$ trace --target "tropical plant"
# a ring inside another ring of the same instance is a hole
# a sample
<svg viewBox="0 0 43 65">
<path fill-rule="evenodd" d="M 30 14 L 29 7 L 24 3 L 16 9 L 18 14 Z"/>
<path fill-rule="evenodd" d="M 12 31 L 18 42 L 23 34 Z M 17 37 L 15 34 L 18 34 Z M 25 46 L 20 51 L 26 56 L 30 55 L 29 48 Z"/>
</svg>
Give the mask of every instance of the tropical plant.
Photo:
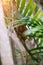
<svg viewBox="0 0 43 65">
<path fill-rule="evenodd" d="M 17 2 L 17 17 L 14 22 L 15 27 L 17 25 L 22 27 L 22 25 L 26 25 L 27 28 L 28 29 L 21 34 L 25 36 L 29 36 L 29 37 L 34 39 L 35 43 L 35 47 L 31 48 L 33 49 L 28 49 L 25 43 L 23 43 L 23 45 L 28 53 L 30 54 L 31 58 L 37 62 L 38 62 L 43 59 L 43 15 L 42 8 L 39 8 L 37 12 L 36 9 L 37 5 L 34 1 L 33 3 L 33 0 L 29 0 L 27 3 L 26 0 L 16 0 Z M 38 58 L 37 59 L 37 57 L 38 57 Z"/>
</svg>

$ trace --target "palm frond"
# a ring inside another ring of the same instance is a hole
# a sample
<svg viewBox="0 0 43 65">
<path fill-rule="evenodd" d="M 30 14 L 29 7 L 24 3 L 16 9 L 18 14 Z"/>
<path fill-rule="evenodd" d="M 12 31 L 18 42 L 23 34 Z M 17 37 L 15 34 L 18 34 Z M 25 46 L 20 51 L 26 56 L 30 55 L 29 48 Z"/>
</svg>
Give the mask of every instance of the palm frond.
<svg viewBox="0 0 43 65">
<path fill-rule="evenodd" d="M 15 24 L 19 25 L 20 26 L 24 25 L 25 23 L 28 28 L 27 30 L 23 32 L 23 35 L 28 36 L 33 38 L 37 41 L 40 39 L 38 38 L 42 38 L 43 40 L 43 15 L 42 8 L 40 8 L 36 11 L 38 12 L 35 12 L 37 4 L 34 2 L 32 1 L 34 0 L 29 0 L 28 4 L 27 2 L 26 4 L 26 0 L 21 0 L 21 6 L 19 8 L 20 2 L 20 0 L 17 0 L 17 5 L 19 10 L 19 14 L 21 17 L 18 21 L 18 19 L 15 20 Z M 26 47 L 28 52 L 32 51 L 31 50 L 35 51 L 33 50 L 38 50 L 39 48 L 39 52 L 32 53 L 34 54 L 32 55 L 39 53 L 43 53 L 43 51 L 40 52 L 40 49 L 43 49 L 43 46 L 39 46 L 41 47 L 38 46 L 37 47 L 32 49 L 28 51 L 28 48 Z M 38 43 L 39 42 L 36 42 L 36 46 Z M 43 42 L 40 41 L 40 43 L 43 43 Z M 18 4 L 18 2 L 19 2 L 19 3 Z M 36 40 L 36 38 L 37 38 L 37 39 Z M 40 44 L 39 43 L 39 45 L 40 45 Z M 30 54 L 31 54 L 31 53 L 30 52 Z"/>
</svg>

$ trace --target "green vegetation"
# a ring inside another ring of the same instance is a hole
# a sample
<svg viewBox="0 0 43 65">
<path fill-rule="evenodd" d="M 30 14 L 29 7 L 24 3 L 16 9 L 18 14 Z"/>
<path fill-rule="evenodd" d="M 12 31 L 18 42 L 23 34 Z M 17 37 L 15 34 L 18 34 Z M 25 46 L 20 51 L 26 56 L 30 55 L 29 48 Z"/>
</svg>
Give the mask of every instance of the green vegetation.
<svg viewBox="0 0 43 65">
<path fill-rule="evenodd" d="M 26 50 L 30 55 L 33 60 L 37 62 L 40 62 L 43 58 L 43 15 L 42 8 L 39 8 L 37 12 L 36 9 L 37 5 L 33 0 L 29 0 L 29 1 L 30 2 L 26 3 L 26 0 L 22 0 L 21 5 L 18 5 L 20 4 L 20 0 L 18 0 L 17 1 L 19 10 L 18 9 L 20 17 L 15 20 L 14 23 L 16 25 L 21 26 L 25 24 L 28 28 L 27 29 L 27 30 L 22 33 L 24 36 L 29 36 L 29 37 L 34 39 L 36 47 L 31 48 L 33 49 L 28 49 L 26 46 L 26 44 L 23 44 Z M 26 6 L 24 5 L 26 4 Z M 36 58 L 35 56 L 36 54 Z M 22 7 L 19 7 L 20 6 Z M 18 2 L 19 1 L 19 3 Z"/>
</svg>

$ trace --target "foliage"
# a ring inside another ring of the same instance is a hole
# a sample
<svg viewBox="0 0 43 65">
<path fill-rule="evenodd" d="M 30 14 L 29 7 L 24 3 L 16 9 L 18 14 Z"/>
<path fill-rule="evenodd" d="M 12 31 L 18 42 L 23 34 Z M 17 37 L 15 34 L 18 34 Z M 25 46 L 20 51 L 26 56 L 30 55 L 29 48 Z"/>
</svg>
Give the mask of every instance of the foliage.
<svg viewBox="0 0 43 65">
<path fill-rule="evenodd" d="M 21 0 L 16 0 L 17 2 L 18 9 L 17 7 L 18 14 L 16 20 L 14 22 L 15 25 L 21 26 L 25 24 L 26 24 L 27 28 L 28 26 L 27 30 L 22 33 L 23 35 L 28 36 L 31 38 L 33 38 L 35 42 L 36 47 L 31 49 L 28 49 L 25 44 L 24 47 L 25 47 L 27 52 L 29 53 L 32 58 L 33 59 L 37 61 L 38 62 L 43 59 L 43 55 L 42 57 L 43 53 L 43 15 L 42 8 L 39 8 L 37 12 L 36 9 L 37 5 L 34 1 L 33 3 L 33 0 L 29 0 L 29 2 L 26 2 L 26 0 L 23 0 L 19 1 Z M 33 55 L 38 55 L 36 57 Z M 19 2 L 19 3 L 18 4 L 18 2 Z M 19 17 L 18 18 L 18 16 L 19 16 Z M 38 57 L 38 58 L 37 59 L 37 57 Z"/>
</svg>

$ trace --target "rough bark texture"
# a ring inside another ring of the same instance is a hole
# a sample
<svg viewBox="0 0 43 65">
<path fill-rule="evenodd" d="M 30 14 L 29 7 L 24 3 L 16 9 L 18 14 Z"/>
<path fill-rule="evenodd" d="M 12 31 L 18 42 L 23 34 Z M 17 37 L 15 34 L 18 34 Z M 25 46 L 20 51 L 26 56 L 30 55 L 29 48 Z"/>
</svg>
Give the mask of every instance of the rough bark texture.
<svg viewBox="0 0 43 65">
<path fill-rule="evenodd" d="M 13 58 L 15 61 L 14 60 L 15 64 L 21 65 L 25 65 L 26 63 L 26 51 L 22 44 L 22 43 L 17 36 L 16 32 L 15 31 L 13 32 L 12 33 L 10 29 L 9 34 L 8 32 L 11 42 L 13 55 Z"/>
<path fill-rule="evenodd" d="M 3 11 L 2 6 L 1 0 L 0 1 L 0 52 L 1 50 L 0 54 L 1 52 L 1 57 L 2 65 L 14 65 L 13 62 L 12 55 L 12 53 L 11 50 L 12 52 L 11 48 L 8 35 L 7 32 L 7 30 L 5 24 Z"/>
</svg>

